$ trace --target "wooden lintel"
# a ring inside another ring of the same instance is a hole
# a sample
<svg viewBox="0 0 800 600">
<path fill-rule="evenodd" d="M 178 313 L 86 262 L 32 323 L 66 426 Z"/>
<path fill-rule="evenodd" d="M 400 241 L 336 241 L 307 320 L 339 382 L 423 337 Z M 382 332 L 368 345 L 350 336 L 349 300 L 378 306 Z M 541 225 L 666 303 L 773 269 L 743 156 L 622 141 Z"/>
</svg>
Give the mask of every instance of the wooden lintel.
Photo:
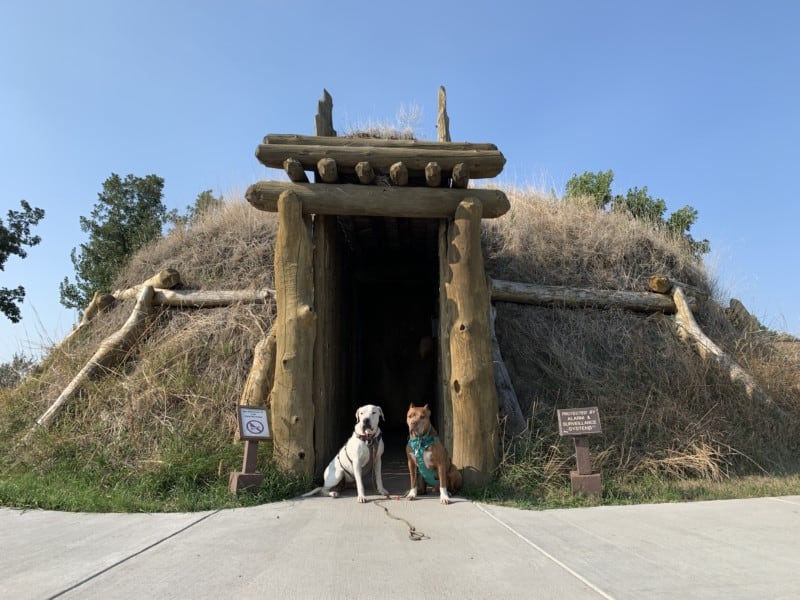
<svg viewBox="0 0 800 600">
<path fill-rule="evenodd" d="M 469 166 L 470 179 L 492 178 L 501 173 L 505 162 L 505 157 L 497 150 L 463 150 L 436 148 L 400 147 L 378 147 L 369 145 L 357 146 L 336 146 L 326 143 L 318 145 L 288 145 L 260 144 L 256 150 L 256 158 L 264 165 L 271 168 L 282 169 L 284 161 L 290 157 L 300 161 L 305 170 L 314 170 L 321 158 L 329 158 L 335 161 L 340 173 L 353 173 L 357 163 L 367 161 L 376 169 L 389 169 L 393 164 L 401 160 L 410 171 L 423 173 L 427 164 L 432 161 L 437 161 L 444 172 L 451 172 L 459 162 Z"/>
<path fill-rule="evenodd" d="M 384 216 L 422 218 L 451 218 L 460 202 L 468 196 L 479 199 L 483 207 L 483 218 L 496 218 L 506 213 L 511 206 L 504 192 L 494 189 L 475 189 L 463 190 L 448 188 L 364 186 L 354 184 L 308 184 L 284 182 L 262 181 L 250 186 L 246 193 L 247 201 L 256 208 L 270 212 L 277 212 L 277 200 L 283 191 L 292 191 L 302 202 L 303 212 L 307 214 L 326 214 L 346 216 Z"/>
</svg>

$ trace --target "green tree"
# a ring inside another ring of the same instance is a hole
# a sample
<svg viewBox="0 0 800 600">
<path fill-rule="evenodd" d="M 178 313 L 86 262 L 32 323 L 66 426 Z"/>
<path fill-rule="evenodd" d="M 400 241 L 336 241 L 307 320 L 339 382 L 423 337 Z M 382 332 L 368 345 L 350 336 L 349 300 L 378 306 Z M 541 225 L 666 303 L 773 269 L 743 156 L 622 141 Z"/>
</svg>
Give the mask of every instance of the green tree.
<svg viewBox="0 0 800 600">
<path fill-rule="evenodd" d="M 185 215 L 178 214 L 177 209 L 173 210 L 169 216 L 169 221 L 173 223 L 177 226 L 182 226 L 194 224 L 201 218 L 207 214 L 220 210 L 224 205 L 224 199 L 222 195 L 218 197 L 214 196 L 211 189 L 203 191 L 199 194 L 192 205 L 187 205 Z"/>
<path fill-rule="evenodd" d="M 15 352 L 10 362 L 0 364 L 0 388 L 16 388 L 28 374 L 32 371 L 36 364 L 33 358 Z"/>
<path fill-rule="evenodd" d="M 6 225 L 0 217 L 0 271 L 4 271 L 5 264 L 10 255 L 15 255 L 24 258 L 28 255 L 23 246 L 33 247 L 42 240 L 38 235 L 31 235 L 31 227 L 37 224 L 44 216 L 44 210 L 31 207 L 26 200 L 20 200 L 22 211 L 8 210 Z M 18 304 L 24 299 L 25 291 L 22 285 L 12 289 L 0 287 L 0 311 L 13 323 L 17 323 L 22 319 Z"/>
<path fill-rule="evenodd" d="M 60 284 L 60 303 L 68 308 L 84 309 L 96 291 L 109 292 L 114 279 L 132 255 L 145 245 L 161 236 L 163 226 L 167 220 L 167 212 L 163 200 L 164 179 L 152 174 L 142 178 L 129 174 L 124 180 L 114 173 L 106 181 L 89 218 L 80 216 L 81 230 L 89 234 L 88 242 L 72 250 L 71 259 L 75 269 L 75 282 L 70 282 L 66 276 Z"/>
<path fill-rule="evenodd" d="M 614 176 L 612 171 L 610 171 L 596 173 L 586 172 L 579 176 L 575 174 L 566 184 L 566 196 L 572 198 L 583 197 L 590 198 L 598 209 L 606 208 L 612 202 L 613 198 L 611 191 L 611 185 Z"/>
<path fill-rule="evenodd" d="M 708 240 L 696 241 L 689 232 L 691 226 L 696 222 L 698 214 L 695 209 L 687 205 L 666 217 L 667 206 L 664 200 L 650 196 L 647 187 L 629 189 L 625 195 L 612 195 L 611 189 L 614 173 L 610 170 L 596 173 L 586 172 L 581 175 L 574 174 L 566 184 L 566 198 L 589 197 L 598 209 L 607 209 L 626 213 L 636 219 L 662 229 L 675 238 L 682 238 L 688 245 L 690 251 L 694 257 L 699 259 L 710 251 L 710 244 Z"/>
</svg>

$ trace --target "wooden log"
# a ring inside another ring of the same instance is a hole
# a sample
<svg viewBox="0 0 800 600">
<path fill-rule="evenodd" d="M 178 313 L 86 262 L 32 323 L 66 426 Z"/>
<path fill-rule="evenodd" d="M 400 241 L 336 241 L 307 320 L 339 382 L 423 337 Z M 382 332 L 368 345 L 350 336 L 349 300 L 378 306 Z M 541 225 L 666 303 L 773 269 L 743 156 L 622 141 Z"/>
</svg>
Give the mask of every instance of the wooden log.
<svg viewBox="0 0 800 600">
<path fill-rule="evenodd" d="M 452 173 L 452 185 L 456 188 L 465 189 L 468 187 L 470 178 L 470 168 L 468 164 L 463 163 L 459 163 L 454 166 Z"/>
<path fill-rule="evenodd" d="M 397 162 L 392 164 L 389 170 L 389 174 L 392 185 L 399 186 L 405 186 L 408 184 L 409 176 L 408 170 L 402 162 Z"/>
<path fill-rule="evenodd" d="M 317 163 L 316 168 L 322 182 L 327 183 L 334 183 L 338 181 L 338 171 L 336 161 L 331 158 L 323 157 Z"/>
<path fill-rule="evenodd" d="M 453 461 L 462 471 L 465 485 L 483 485 L 488 482 L 499 461 L 498 403 L 492 365 L 492 353 L 489 323 L 490 300 L 484 272 L 480 234 L 481 202 L 470 197 L 459 205 L 449 234 L 448 263 L 452 277 L 445 284 L 448 299 L 453 303 L 455 314 L 450 335 L 451 357 L 451 371 L 450 390 L 453 407 Z"/>
<path fill-rule="evenodd" d="M 336 136 L 337 134 L 333 126 L 332 110 L 333 106 L 332 98 L 328 91 L 324 88 L 323 96 L 318 103 L 318 111 L 315 120 L 315 131 L 317 136 Z"/>
<path fill-rule="evenodd" d="M 494 372 L 494 376 L 499 402 L 501 419 L 504 423 L 505 432 L 508 437 L 514 437 L 523 433 L 527 427 L 511 378 L 505 365 L 497 338 L 495 325 L 496 309 L 491 305 L 490 312 L 490 331 L 492 347 L 492 361 Z"/>
<path fill-rule="evenodd" d="M 497 151 L 498 147 L 492 143 L 447 142 L 424 140 L 405 140 L 376 138 L 342 137 L 308 136 L 293 134 L 269 134 L 263 138 L 263 143 L 275 146 L 280 145 L 295 145 L 341 147 L 360 147 L 364 146 L 386 148 L 422 149 L 452 151 Z"/>
<path fill-rule="evenodd" d="M 449 117 L 446 108 L 446 91 L 444 86 L 440 86 L 438 92 L 437 134 L 437 139 L 441 142 L 450 142 L 451 140 L 449 128 Z"/>
<path fill-rule="evenodd" d="M 352 360 L 351 353 L 345 350 L 349 343 L 352 323 L 341 317 L 351 309 L 347 301 L 352 291 L 347 283 L 349 263 L 344 257 L 346 243 L 340 229 L 337 216 L 315 215 L 313 224 L 314 262 L 314 297 L 316 321 L 316 334 L 312 380 L 313 384 L 315 464 L 314 475 L 320 477 L 328 463 L 341 447 L 342 441 L 339 427 L 341 423 L 350 421 L 352 413 L 348 404 L 351 400 L 351 391 L 355 388 L 344 381 L 347 374 L 354 375 L 348 361 Z"/>
<path fill-rule="evenodd" d="M 205 308 L 227 306 L 240 303 L 249 304 L 262 304 L 275 297 L 275 291 L 268 288 L 257 290 L 154 290 L 152 304 L 188 308 Z"/>
<path fill-rule="evenodd" d="M 709 293 L 697 287 L 686 284 L 682 282 L 676 281 L 662 275 L 652 275 L 648 281 L 648 289 L 653 292 L 663 294 L 670 294 L 674 286 L 679 286 L 687 296 L 693 297 L 697 301 L 701 303 L 705 301 L 710 297 Z"/>
<path fill-rule="evenodd" d="M 680 336 L 691 343 L 694 348 L 703 359 L 712 359 L 728 372 L 731 380 L 743 386 L 749 398 L 773 410 L 783 418 L 795 422 L 796 418 L 787 413 L 777 405 L 768 393 L 758 384 L 754 378 L 732 359 L 709 338 L 704 333 L 699 326 L 693 316 L 684 293 L 680 286 L 673 286 L 672 294 L 677 310 L 675 317 L 675 325 Z"/>
<path fill-rule="evenodd" d="M 294 473 L 312 475 L 315 462 L 314 439 L 314 408 L 312 394 L 313 355 L 316 332 L 316 318 L 313 308 L 313 253 L 310 217 L 303 215 L 302 202 L 292 191 L 283 192 L 278 201 L 279 225 L 275 248 L 275 276 L 277 296 L 277 310 L 276 325 L 278 329 L 275 376 L 271 400 L 273 439 L 273 457 L 280 468 Z"/>
<path fill-rule="evenodd" d="M 115 303 L 114 295 L 95 292 L 91 301 L 84 312 L 79 323 L 64 338 L 61 343 L 64 344 L 86 326 L 101 312 L 108 309 Z"/>
<path fill-rule="evenodd" d="M 360 183 L 365 185 L 369 185 L 373 182 L 375 178 L 375 174 L 373 169 L 369 162 L 365 161 L 361 161 L 355 165 L 355 172 L 358 177 Z"/>
<path fill-rule="evenodd" d="M 283 166 L 284 170 L 291 181 L 299 183 L 306 183 L 310 181 L 301 163 L 297 160 L 293 158 L 288 158 L 284 161 Z"/>
<path fill-rule="evenodd" d="M 537 305 L 576 308 L 620 308 L 642 312 L 655 312 L 674 313 L 676 309 L 674 301 L 669 297 L 657 293 L 611 290 L 597 290 L 506 281 L 491 279 L 491 300 Z M 690 298 L 687 302 L 692 309 L 696 306 L 696 301 Z"/>
<path fill-rule="evenodd" d="M 247 201 L 257 209 L 273 212 L 277 211 L 277 200 L 281 193 L 288 190 L 295 194 L 302 202 L 304 212 L 308 214 L 320 214 L 366 216 L 382 216 L 424 218 L 446 218 L 452 215 L 467 193 L 463 190 L 446 188 L 362 186 L 355 184 L 324 185 L 263 181 L 250 186 L 246 193 Z M 483 218 L 497 218 L 510 209 L 510 202 L 503 191 L 492 189 L 470 189 L 467 194 L 480 200 L 484 208 Z"/>
<path fill-rule="evenodd" d="M 451 372 L 451 358 L 450 335 L 454 318 L 452 303 L 448 299 L 445 283 L 449 281 L 451 277 L 450 268 L 448 262 L 448 249 L 449 245 L 448 236 L 449 229 L 448 224 L 451 220 L 441 219 L 439 223 L 438 239 L 439 287 L 439 362 L 438 367 L 439 394 L 441 398 L 441 404 L 439 408 L 440 420 L 440 428 L 439 432 L 447 448 L 453 449 L 453 410 L 450 390 Z"/>
<path fill-rule="evenodd" d="M 149 286 L 155 289 L 170 289 L 180 284 L 181 280 L 180 273 L 175 269 L 169 268 L 161 271 L 148 279 L 141 284 L 124 290 L 115 290 L 112 294 L 117 300 L 121 300 L 138 297 L 141 290 L 144 286 Z"/>
<path fill-rule="evenodd" d="M 451 172 L 458 163 L 468 164 L 471 178 L 475 179 L 495 177 L 501 172 L 505 163 L 505 158 L 499 151 L 477 150 L 461 150 L 414 148 L 389 148 L 369 146 L 343 146 L 321 145 L 317 146 L 260 144 L 256 149 L 256 158 L 267 167 L 282 169 L 284 160 L 288 157 L 293 157 L 301 162 L 305 170 L 314 170 L 321 158 L 329 158 L 335 161 L 340 173 L 353 173 L 356 163 L 366 160 L 376 169 L 389 169 L 394 162 L 402 161 L 410 171 L 424 172 L 425 166 L 432 161 L 438 162 L 444 171 Z"/>
<path fill-rule="evenodd" d="M 62 392 L 49 408 L 37 419 L 36 423 L 26 436 L 26 441 L 37 428 L 46 428 L 69 402 L 73 399 L 87 382 L 119 364 L 139 340 L 144 329 L 151 311 L 151 302 L 153 294 L 153 288 L 145 285 L 141 290 L 131 314 L 121 329 L 107 337 L 87 363 Z"/>
<path fill-rule="evenodd" d="M 441 168 L 438 163 L 434 161 L 427 164 L 425 168 L 425 174 L 426 184 L 430 187 L 439 187 L 442 181 L 442 177 Z"/>
<path fill-rule="evenodd" d="M 274 324 L 269 332 L 255 346 L 252 365 L 245 382 L 239 404 L 245 406 L 270 407 L 269 395 L 273 385 L 275 372 L 276 352 L 277 339 Z"/>
</svg>

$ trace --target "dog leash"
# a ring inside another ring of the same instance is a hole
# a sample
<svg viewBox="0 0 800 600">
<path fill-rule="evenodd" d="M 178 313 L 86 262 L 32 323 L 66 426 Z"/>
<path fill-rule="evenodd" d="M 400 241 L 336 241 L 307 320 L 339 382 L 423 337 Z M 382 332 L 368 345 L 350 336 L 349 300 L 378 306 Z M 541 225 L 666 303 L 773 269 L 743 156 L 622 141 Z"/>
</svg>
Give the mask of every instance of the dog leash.
<svg viewBox="0 0 800 600">
<path fill-rule="evenodd" d="M 407 520 L 401 517 L 396 516 L 391 513 L 388 508 L 383 505 L 380 500 L 375 500 L 373 503 L 383 509 L 388 517 L 392 518 L 392 519 L 404 522 L 408 528 L 409 539 L 412 541 L 418 541 L 430 538 L 422 532 L 417 532 L 414 526 Z"/>
</svg>

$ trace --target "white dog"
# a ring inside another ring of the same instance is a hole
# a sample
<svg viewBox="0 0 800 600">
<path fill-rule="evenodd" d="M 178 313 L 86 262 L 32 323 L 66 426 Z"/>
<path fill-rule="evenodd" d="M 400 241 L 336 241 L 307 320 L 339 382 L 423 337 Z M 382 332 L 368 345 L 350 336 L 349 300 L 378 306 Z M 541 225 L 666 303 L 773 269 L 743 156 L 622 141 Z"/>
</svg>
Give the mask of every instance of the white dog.
<svg viewBox="0 0 800 600">
<path fill-rule="evenodd" d="M 356 424 L 352 435 L 325 469 L 323 485 L 303 495 L 304 497 L 313 496 L 321 491 L 334 498 L 338 496 L 338 491 L 331 489 L 342 483 L 355 481 L 357 492 L 357 502 L 362 503 L 366 502 L 363 479 L 363 475 L 371 461 L 375 478 L 377 490 L 383 496 L 389 495 L 382 482 L 381 459 L 384 449 L 384 444 L 379 426 L 379 419 L 385 419 L 381 407 L 369 404 L 359 407 L 356 412 Z"/>
</svg>

